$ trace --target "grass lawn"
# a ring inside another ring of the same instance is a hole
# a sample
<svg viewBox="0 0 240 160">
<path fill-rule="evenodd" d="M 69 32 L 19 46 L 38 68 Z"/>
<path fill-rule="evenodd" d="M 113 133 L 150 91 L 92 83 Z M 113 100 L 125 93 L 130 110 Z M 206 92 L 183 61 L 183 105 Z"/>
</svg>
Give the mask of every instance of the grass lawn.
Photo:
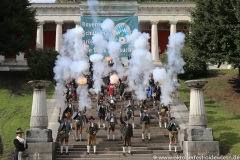
<svg viewBox="0 0 240 160">
<path fill-rule="evenodd" d="M 214 139 L 220 142 L 220 153 L 223 155 L 240 155 L 240 82 L 237 78 L 237 70 L 211 70 L 208 76 L 203 79 L 209 80 L 205 87 L 204 96 L 208 125 L 209 128 L 213 128 Z M 180 95 L 181 98 L 185 103 L 189 108 L 189 95 L 190 91 L 188 85 L 184 84 L 184 80 L 181 80 Z"/>
<path fill-rule="evenodd" d="M 0 136 L 1 134 L 3 139 L 4 145 L 4 159 L 12 157 L 12 153 L 14 150 L 13 140 L 16 136 L 15 132 L 18 127 L 21 127 L 25 131 L 30 128 L 30 119 L 32 103 L 33 90 L 31 86 L 27 84 L 28 81 L 24 78 L 26 74 L 20 73 L 14 73 L 10 75 L 6 73 L 0 73 Z M 54 86 L 52 82 L 47 90 L 47 99 L 52 97 L 54 90 Z"/>
</svg>

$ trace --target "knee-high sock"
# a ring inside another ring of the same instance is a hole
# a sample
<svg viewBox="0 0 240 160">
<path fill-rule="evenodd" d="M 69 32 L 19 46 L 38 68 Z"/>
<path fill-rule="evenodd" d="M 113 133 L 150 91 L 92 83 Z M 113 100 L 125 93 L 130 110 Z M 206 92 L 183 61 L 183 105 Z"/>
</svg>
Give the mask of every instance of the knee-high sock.
<svg viewBox="0 0 240 160">
<path fill-rule="evenodd" d="M 79 138 L 81 141 L 82 137 L 82 134 L 79 134 Z"/>
<path fill-rule="evenodd" d="M 103 123 L 103 128 L 105 128 L 105 123 Z"/>
<path fill-rule="evenodd" d="M 95 154 L 96 152 L 96 146 L 97 145 L 93 146 L 94 152 Z"/>
<path fill-rule="evenodd" d="M 123 153 L 125 153 L 125 147 L 123 147 Z"/>
<path fill-rule="evenodd" d="M 63 145 L 60 146 L 61 154 L 63 151 Z"/>
<path fill-rule="evenodd" d="M 75 138 L 77 141 L 78 137 L 78 133 L 75 132 Z"/>
<path fill-rule="evenodd" d="M 144 139 L 144 133 L 142 133 L 142 139 Z"/>
<path fill-rule="evenodd" d="M 150 134 L 149 132 L 148 135 L 148 139 L 151 139 Z"/>
<path fill-rule="evenodd" d="M 135 128 L 134 123 L 132 123 L 133 130 Z"/>
<path fill-rule="evenodd" d="M 110 136 L 108 132 L 107 137 L 108 141 Z"/>
<path fill-rule="evenodd" d="M 98 123 L 98 127 L 100 128 L 100 123 Z"/>
<path fill-rule="evenodd" d="M 169 151 L 171 151 L 171 147 L 172 147 L 170 143 L 169 145 Z"/>
<path fill-rule="evenodd" d="M 159 121 L 159 125 L 160 129 L 162 124 L 161 121 Z"/>
<path fill-rule="evenodd" d="M 68 147 L 69 146 L 65 145 L 66 153 L 68 152 Z"/>
<path fill-rule="evenodd" d="M 167 126 L 167 123 L 164 123 L 166 129 Z"/>
<path fill-rule="evenodd" d="M 128 153 L 131 153 L 131 146 L 128 146 Z"/>
<path fill-rule="evenodd" d="M 175 152 L 177 152 L 177 146 L 173 146 L 175 147 Z"/>
<path fill-rule="evenodd" d="M 113 133 L 113 140 L 115 140 L 115 135 Z"/>
<path fill-rule="evenodd" d="M 87 153 L 91 152 L 90 151 L 90 146 L 87 146 Z"/>
</svg>

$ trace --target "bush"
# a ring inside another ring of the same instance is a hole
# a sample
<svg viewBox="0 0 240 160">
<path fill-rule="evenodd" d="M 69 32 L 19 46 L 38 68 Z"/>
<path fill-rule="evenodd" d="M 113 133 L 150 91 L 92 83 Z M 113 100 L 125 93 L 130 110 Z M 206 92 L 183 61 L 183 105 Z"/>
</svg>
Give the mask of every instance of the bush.
<svg viewBox="0 0 240 160">
<path fill-rule="evenodd" d="M 192 78 L 196 78 L 205 76 L 207 73 L 207 65 L 205 60 L 199 56 L 197 52 L 188 47 L 184 47 L 182 50 L 182 54 L 183 58 L 186 63 L 184 67 L 185 73 L 181 75 L 180 76 L 180 77 L 189 79 Z"/>
<path fill-rule="evenodd" d="M 28 72 L 28 78 L 32 80 L 52 80 L 54 76 L 53 69 L 53 68 L 55 65 L 55 61 L 58 54 L 59 53 L 52 49 L 44 49 L 46 50 L 40 49 L 35 49 L 30 52 L 28 59 L 28 67 L 30 68 Z"/>
</svg>

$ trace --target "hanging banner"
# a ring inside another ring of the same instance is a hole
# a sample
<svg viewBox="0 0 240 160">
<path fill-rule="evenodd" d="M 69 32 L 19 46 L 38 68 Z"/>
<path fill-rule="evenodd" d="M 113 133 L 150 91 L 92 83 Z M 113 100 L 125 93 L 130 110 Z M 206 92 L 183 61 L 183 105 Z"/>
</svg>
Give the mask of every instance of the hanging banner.
<svg viewBox="0 0 240 160">
<path fill-rule="evenodd" d="M 121 47 L 120 56 L 123 57 L 127 57 L 131 56 L 131 49 L 127 43 L 126 40 L 126 36 L 130 34 L 131 34 L 134 29 L 138 29 L 138 17 L 136 16 L 113 17 L 97 17 L 93 19 L 91 16 L 81 16 L 81 22 L 80 24 L 83 29 L 84 29 L 85 33 L 85 35 L 83 39 L 86 44 L 89 45 L 89 55 L 91 55 L 95 53 L 94 50 L 94 45 L 92 42 L 92 36 L 97 33 L 101 32 L 101 24 L 104 20 L 108 18 L 114 21 L 115 26 L 114 28 L 115 32 L 114 38 L 115 36 L 115 41 L 117 41 L 121 43 Z M 106 52 L 104 52 L 104 56 L 110 55 Z"/>
</svg>

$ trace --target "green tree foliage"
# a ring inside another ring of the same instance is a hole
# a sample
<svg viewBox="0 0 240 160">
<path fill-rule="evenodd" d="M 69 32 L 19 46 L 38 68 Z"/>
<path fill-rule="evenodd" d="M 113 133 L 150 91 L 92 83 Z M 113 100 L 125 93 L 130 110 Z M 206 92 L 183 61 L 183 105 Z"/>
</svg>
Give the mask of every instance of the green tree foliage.
<svg viewBox="0 0 240 160">
<path fill-rule="evenodd" d="M 52 80 L 54 76 L 53 69 L 53 68 L 55 65 L 55 61 L 58 54 L 58 52 L 57 52 L 52 49 L 46 49 L 44 50 L 40 49 L 36 49 L 31 51 L 28 60 L 28 65 L 30 69 L 29 68 L 28 74 L 28 78 L 34 80 Z"/>
<path fill-rule="evenodd" d="M 1 0 L 0 11 L 0 54 L 3 55 L 14 55 L 19 52 L 23 52 L 27 50 L 32 42 L 35 40 L 37 27 L 38 23 L 36 22 L 35 15 L 35 11 L 33 11 L 28 0 Z"/>
<path fill-rule="evenodd" d="M 204 59 L 200 58 L 200 57 L 197 52 L 193 50 L 187 46 L 185 46 L 182 50 L 182 54 L 183 58 L 186 63 L 184 66 L 184 69 L 185 73 L 181 75 L 180 76 L 180 77 L 189 79 L 192 78 L 196 78 L 201 77 L 205 75 L 206 75 L 207 71 L 207 65 Z"/>
<path fill-rule="evenodd" d="M 239 41 L 239 27 L 240 23 L 239 18 L 239 0 L 198 0 L 196 3 L 196 9 L 192 13 L 192 22 L 190 28 L 191 33 L 189 36 L 189 44 L 192 49 L 197 52 L 199 56 L 209 62 L 220 65 L 224 62 L 229 62 L 235 65 L 235 66 L 239 66 L 240 62 L 240 54 L 238 49 L 240 44 Z"/>
</svg>

